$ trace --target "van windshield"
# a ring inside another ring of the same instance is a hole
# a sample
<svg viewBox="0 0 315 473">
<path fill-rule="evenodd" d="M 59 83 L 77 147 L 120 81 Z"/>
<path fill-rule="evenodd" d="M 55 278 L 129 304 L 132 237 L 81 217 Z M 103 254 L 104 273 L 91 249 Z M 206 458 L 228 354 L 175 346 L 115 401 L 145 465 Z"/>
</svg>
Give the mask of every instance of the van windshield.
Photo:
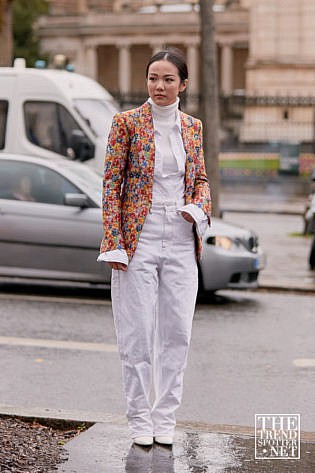
<svg viewBox="0 0 315 473">
<path fill-rule="evenodd" d="M 85 120 L 96 136 L 103 138 L 107 135 L 108 131 L 113 115 L 118 111 L 114 103 L 108 101 L 97 99 L 75 99 L 74 102 L 77 110 L 80 114 Z"/>
</svg>

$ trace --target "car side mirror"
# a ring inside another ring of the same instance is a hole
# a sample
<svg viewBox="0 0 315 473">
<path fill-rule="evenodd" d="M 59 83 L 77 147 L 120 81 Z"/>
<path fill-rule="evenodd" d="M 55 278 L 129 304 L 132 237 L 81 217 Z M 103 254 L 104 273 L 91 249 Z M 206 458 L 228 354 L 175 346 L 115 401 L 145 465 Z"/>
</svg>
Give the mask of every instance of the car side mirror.
<svg viewBox="0 0 315 473">
<path fill-rule="evenodd" d="M 72 131 L 70 142 L 70 147 L 73 151 L 74 155 L 74 159 L 83 162 L 88 160 L 94 158 L 95 147 L 80 129 L 76 129 Z"/>
<path fill-rule="evenodd" d="M 83 208 L 89 207 L 89 201 L 88 197 L 84 194 L 74 193 L 66 193 L 64 197 L 64 204 L 68 206 L 71 206 Z"/>
</svg>

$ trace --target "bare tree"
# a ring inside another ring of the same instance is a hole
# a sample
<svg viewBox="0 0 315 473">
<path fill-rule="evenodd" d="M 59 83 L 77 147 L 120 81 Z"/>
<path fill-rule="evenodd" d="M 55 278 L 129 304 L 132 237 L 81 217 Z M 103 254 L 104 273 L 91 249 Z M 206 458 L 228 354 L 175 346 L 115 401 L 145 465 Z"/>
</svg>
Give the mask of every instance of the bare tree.
<svg viewBox="0 0 315 473">
<path fill-rule="evenodd" d="M 220 213 L 219 196 L 220 177 L 219 168 L 219 102 L 218 93 L 217 70 L 214 17 L 213 8 L 214 0 L 200 0 L 200 23 L 201 45 L 201 108 L 203 123 L 203 128 L 205 159 L 206 167 L 210 183 L 213 202 L 213 215 L 218 217 Z"/>
</svg>

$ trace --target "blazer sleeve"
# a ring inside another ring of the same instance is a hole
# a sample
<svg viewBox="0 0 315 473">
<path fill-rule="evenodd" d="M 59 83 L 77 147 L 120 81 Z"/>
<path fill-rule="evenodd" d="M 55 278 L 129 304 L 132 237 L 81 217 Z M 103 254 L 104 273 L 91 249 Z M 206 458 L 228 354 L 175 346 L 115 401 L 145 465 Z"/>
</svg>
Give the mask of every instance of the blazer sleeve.
<svg viewBox="0 0 315 473">
<path fill-rule="evenodd" d="M 129 137 L 128 128 L 126 123 L 126 119 L 122 113 L 117 113 L 114 117 L 108 139 L 108 143 L 106 151 L 103 182 L 102 205 L 102 213 L 104 233 L 100 248 L 100 253 L 117 249 L 125 249 L 124 239 L 122 234 L 121 209 L 122 204 L 121 197 L 121 193 L 126 165 L 129 151 Z"/>
<path fill-rule="evenodd" d="M 210 225 L 211 209 L 211 199 L 210 188 L 206 172 L 204 160 L 203 145 L 202 128 L 202 124 L 200 120 L 197 121 L 198 130 L 197 135 L 198 133 L 199 148 L 196 154 L 195 167 L 195 180 L 193 197 L 192 202 L 204 211 L 208 218 L 208 222 Z"/>
</svg>

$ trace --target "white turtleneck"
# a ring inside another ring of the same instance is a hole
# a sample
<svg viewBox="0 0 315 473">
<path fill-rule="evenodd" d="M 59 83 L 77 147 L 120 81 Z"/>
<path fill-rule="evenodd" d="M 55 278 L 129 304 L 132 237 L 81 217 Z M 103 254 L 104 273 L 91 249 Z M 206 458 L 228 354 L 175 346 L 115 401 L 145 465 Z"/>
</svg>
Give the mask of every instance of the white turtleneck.
<svg viewBox="0 0 315 473">
<path fill-rule="evenodd" d="M 151 105 L 154 129 L 155 143 L 155 163 L 153 189 L 153 202 L 178 201 L 183 201 L 185 188 L 184 181 L 186 155 L 183 144 L 181 134 L 181 125 L 178 110 L 179 99 L 167 106 L 160 106 L 155 104 L 150 97 L 148 101 Z"/>
</svg>

